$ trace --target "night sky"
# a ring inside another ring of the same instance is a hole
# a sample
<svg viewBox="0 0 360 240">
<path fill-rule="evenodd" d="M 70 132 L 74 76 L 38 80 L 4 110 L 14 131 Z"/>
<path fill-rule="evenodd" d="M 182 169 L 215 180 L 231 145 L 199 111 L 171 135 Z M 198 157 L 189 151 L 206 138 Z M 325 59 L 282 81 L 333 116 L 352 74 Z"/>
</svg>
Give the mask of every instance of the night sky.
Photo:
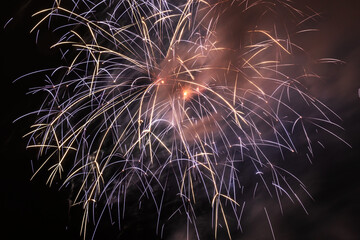
<svg viewBox="0 0 360 240">
<path fill-rule="evenodd" d="M 305 202 L 310 215 L 306 215 L 299 205 L 292 205 L 283 217 L 279 213 L 270 214 L 275 233 L 276 239 L 360 239 L 360 100 L 358 91 L 360 87 L 360 1 L 316 0 L 308 1 L 313 8 L 323 15 L 314 27 L 320 30 L 304 40 L 303 46 L 315 56 L 337 58 L 347 63 L 321 67 L 317 70 L 323 77 L 320 84 L 314 85 L 310 91 L 319 99 L 324 102 L 342 118 L 341 126 L 346 130 L 338 134 L 353 147 L 351 148 L 334 138 L 329 138 L 325 148 L 315 149 L 315 157 L 312 164 L 304 161 L 306 168 L 298 177 L 304 182 L 315 201 Z M 36 160 L 36 151 L 26 150 L 26 139 L 21 138 L 27 131 L 34 118 L 30 117 L 13 123 L 15 119 L 39 107 L 41 103 L 41 96 L 26 95 L 28 89 L 42 84 L 42 78 L 25 78 L 13 84 L 16 78 L 33 71 L 58 65 L 59 53 L 48 48 L 57 40 L 50 31 L 41 31 L 37 45 L 35 41 L 35 34 L 28 33 L 37 21 L 30 17 L 32 13 L 47 6 L 48 1 L 12 0 L 1 4 L 0 24 L 1 40 L 1 112 L 1 184 L 3 188 L 1 202 L 2 235 L 14 239 L 26 238 L 31 239 L 79 239 L 81 216 L 78 208 L 69 210 L 68 190 L 59 190 L 59 185 L 54 184 L 50 189 L 45 183 L 47 177 L 45 171 L 30 182 L 32 174 L 31 160 Z M 130 217 L 124 233 L 120 233 L 116 227 L 105 226 L 98 231 L 97 239 L 137 239 L 145 236 L 150 240 L 154 235 L 151 223 L 152 219 L 144 213 L 135 218 Z M 271 239 L 266 220 L 257 220 L 254 216 L 253 223 L 249 220 L 242 233 L 234 234 L 234 239 Z M 11 17 L 12 20 L 3 28 Z"/>
</svg>

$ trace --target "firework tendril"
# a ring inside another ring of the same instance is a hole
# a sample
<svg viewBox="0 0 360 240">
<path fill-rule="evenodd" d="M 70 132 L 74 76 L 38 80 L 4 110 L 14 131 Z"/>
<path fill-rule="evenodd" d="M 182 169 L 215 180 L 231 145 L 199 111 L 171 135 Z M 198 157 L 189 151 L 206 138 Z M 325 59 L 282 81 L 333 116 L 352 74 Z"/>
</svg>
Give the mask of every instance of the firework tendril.
<svg viewBox="0 0 360 240">
<path fill-rule="evenodd" d="M 64 64 L 48 72 L 45 86 L 32 89 L 32 93 L 45 92 L 46 96 L 40 109 L 33 113 L 39 116 L 28 134 L 28 148 L 37 148 L 42 161 L 34 175 L 45 168 L 49 170 L 48 184 L 63 179 L 63 186 L 73 185 L 72 203 L 83 207 L 82 231 L 85 236 L 90 219 L 94 219 L 95 230 L 107 208 L 116 213 L 119 226 L 127 205 L 127 196 L 131 195 L 140 207 L 142 202 L 152 203 L 155 212 L 156 232 L 161 235 L 169 219 L 185 217 L 188 227 L 192 227 L 199 239 L 196 217 L 198 201 L 210 205 L 212 219 L 209 224 L 216 239 L 219 227 L 224 228 L 229 239 L 234 228 L 240 229 L 245 203 L 261 192 L 274 199 L 281 211 L 284 198 L 305 207 L 297 193 L 299 189 L 309 195 L 303 183 L 281 164 L 288 158 L 301 151 L 311 160 L 314 143 L 309 132 L 315 129 L 337 137 L 329 127 L 340 127 L 330 119 L 338 117 L 326 105 L 314 98 L 306 89 L 306 81 L 319 78 L 310 68 L 296 60 L 297 56 L 307 54 L 294 40 L 309 30 L 307 25 L 318 15 L 314 12 L 305 13 L 288 1 L 255 1 L 150 0 L 146 1 L 122 0 L 85 0 L 66 3 L 55 0 L 53 5 L 34 14 L 38 20 L 32 32 L 46 24 L 61 36 L 51 47 L 60 50 Z M 174 211 L 162 211 L 165 205 Z M 269 224 L 271 218 L 264 207 Z"/>
</svg>

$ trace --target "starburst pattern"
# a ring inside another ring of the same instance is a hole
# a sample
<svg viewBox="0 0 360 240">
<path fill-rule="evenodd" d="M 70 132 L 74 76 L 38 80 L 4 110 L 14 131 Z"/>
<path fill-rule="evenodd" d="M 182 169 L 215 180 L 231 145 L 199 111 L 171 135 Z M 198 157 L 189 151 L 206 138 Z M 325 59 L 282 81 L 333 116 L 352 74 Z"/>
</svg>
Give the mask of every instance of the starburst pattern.
<svg viewBox="0 0 360 240">
<path fill-rule="evenodd" d="M 212 225 L 216 239 L 219 225 L 223 227 L 231 239 L 231 225 L 241 229 L 241 220 L 247 194 L 254 197 L 260 190 L 277 200 L 280 210 L 284 198 L 303 205 L 294 188 L 307 192 L 301 181 L 282 166 L 283 159 L 304 149 L 309 160 L 313 155 L 310 130 L 316 129 L 337 137 L 327 126 L 339 127 L 330 119 L 337 115 L 307 92 L 304 82 L 319 77 L 298 61 L 298 55 L 305 56 L 303 49 L 291 39 L 311 30 L 303 27 L 318 14 L 305 14 L 288 1 L 154 1 L 98 1 L 84 0 L 66 4 L 56 0 L 50 8 L 39 11 L 33 16 L 40 19 L 32 31 L 47 23 L 62 36 L 52 47 L 59 49 L 66 64 L 50 71 L 44 86 L 32 89 L 33 93 L 42 91 L 48 93 L 41 108 L 35 112 L 39 117 L 29 133 L 29 148 L 37 148 L 43 162 L 34 175 L 47 165 L 49 172 L 48 184 L 52 184 L 54 180 L 64 178 L 64 186 L 75 182 L 73 204 L 82 204 L 84 211 L 82 229 L 84 233 L 90 218 L 96 219 L 95 225 L 99 224 L 102 215 L 107 208 L 116 210 L 119 224 L 125 211 L 128 194 L 140 202 L 152 202 L 157 216 L 157 231 L 162 230 L 167 221 L 182 212 L 199 237 L 196 222 L 196 203 L 207 201 L 212 210 Z M 160 220 L 164 204 L 170 199 L 178 199 L 172 202 L 174 211 Z M 102 209 L 98 215 L 93 212 L 96 207 Z M 235 223 L 228 222 L 229 214 Z M 264 209 L 270 224 L 268 212 Z"/>
</svg>

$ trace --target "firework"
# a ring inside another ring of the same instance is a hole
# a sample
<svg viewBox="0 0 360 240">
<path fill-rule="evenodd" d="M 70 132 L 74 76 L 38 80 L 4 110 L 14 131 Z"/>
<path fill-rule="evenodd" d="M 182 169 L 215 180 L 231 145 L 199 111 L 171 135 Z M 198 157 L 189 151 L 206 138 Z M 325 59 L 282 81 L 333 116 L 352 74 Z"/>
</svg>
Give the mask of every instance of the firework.
<svg viewBox="0 0 360 240">
<path fill-rule="evenodd" d="M 39 19 L 32 32 L 45 23 L 60 34 L 59 40 L 51 47 L 59 49 L 65 64 L 51 70 L 44 85 L 31 91 L 48 93 L 41 108 L 35 112 L 39 116 L 28 135 L 28 148 L 37 148 L 42 162 L 34 175 L 46 167 L 49 172 L 48 185 L 61 178 L 65 187 L 71 184 L 74 192 L 73 205 L 81 204 L 84 211 L 81 231 L 86 235 L 88 222 L 93 218 L 96 230 L 106 208 L 117 213 L 116 219 L 120 227 L 129 196 L 141 207 L 142 202 L 150 202 L 154 207 L 157 234 L 162 236 L 166 222 L 171 219 L 185 216 L 188 230 L 191 225 L 196 236 L 200 238 L 196 221 L 198 202 L 207 202 L 211 209 L 211 225 L 216 239 L 220 225 L 231 239 L 231 227 L 240 228 L 245 203 L 260 191 L 274 198 L 282 212 L 282 202 L 285 198 L 304 206 L 295 189 L 307 192 L 302 182 L 282 165 L 283 159 L 302 151 L 310 160 L 313 153 L 312 131 L 316 129 L 334 135 L 327 126 L 337 126 L 331 119 L 335 114 L 306 91 L 306 81 L 319 77 L 295 59 L 298 55 L 305 56 L 302 48 L 291 40 L 308 31 L 306 24 L 318 15 L 312 12 L 308 15 L 286 1 L 100 1 L 84 0 L 66 4 L 57 0 L 51 7 L 33 14 Z M 163 211 L 163 205 L 170 206 L 175 211 Z M 273 235 L 268 212 L 263 208 Z"/>
</svg>

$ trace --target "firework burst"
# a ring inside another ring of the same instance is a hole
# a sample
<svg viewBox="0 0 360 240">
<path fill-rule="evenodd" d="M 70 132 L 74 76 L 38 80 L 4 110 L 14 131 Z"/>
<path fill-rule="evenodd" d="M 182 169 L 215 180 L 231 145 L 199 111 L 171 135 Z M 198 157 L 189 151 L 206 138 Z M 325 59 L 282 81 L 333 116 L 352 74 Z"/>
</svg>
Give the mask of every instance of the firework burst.
<svg viewBox="0 0 360 240">
<path fill-rule="evenodd" d="M 56 179 L 64 179 L 64 186 L 72 184 L 74 193 L 73 204 L 81 204 L 84 211 L 81 231 L 87 233 L 87 223 L 93 218 L 96 229 L 106 209 L 117 213 L 117 220 L 120 227 L 129 196 L 139 204 L 150 201 L 154 207 L 157 233 L 162 235 L 166 222 L 173 218 L 185 216 L 188 228 L 192 226 L 197 238 L 201 238 L 196 224 L 197 202 L 208 202 L 212 212 L 211 224 L 216 239 L 220 225 L 231 239 L 231 228 L 241 228 L 241 221 L 246 201 L 261 191 L 274 198 L 282 212 L 282 202 L 285 198 L 303 205 L 295 190 L 299 188 L 307 192 L 302 182 L 282 166 L 283 159 L 304 149 L 310 160 L 313 153 L 310 129 L 324 131 L 336 137 L 326 126 L 338 126 L 330 120 L 336 115 L 307 92 L 304 82 L 318 77 L 295 59 L 300 54 L 305 55 L 302 48 L 291 40 L 308 31 L 304 26 L 315 17 L 316 13 L 305 14 L 287 1 L 104 1 L 84 0 L 66 4 L 58 0 L 50 7 L 34 14 L 39 20 L 32 32 L 45 22 L 62 36 L 52 47 L 59 49 L 66 64 L 50 71 L 44 86 L 32 89 L 32 93 L 44 91 L 47 95 L 41 108 L 35 112 L 39 116 L 28 135 L 28 148 L 38 148 L 42 163 L 34 175 L 46 167 L 49 172 L 48 185 Z M 175 211 L 163 211 L 164 205 L 168 206 Z M 271 222 L 265 207 L 263 211 Z"/>
</svg>

